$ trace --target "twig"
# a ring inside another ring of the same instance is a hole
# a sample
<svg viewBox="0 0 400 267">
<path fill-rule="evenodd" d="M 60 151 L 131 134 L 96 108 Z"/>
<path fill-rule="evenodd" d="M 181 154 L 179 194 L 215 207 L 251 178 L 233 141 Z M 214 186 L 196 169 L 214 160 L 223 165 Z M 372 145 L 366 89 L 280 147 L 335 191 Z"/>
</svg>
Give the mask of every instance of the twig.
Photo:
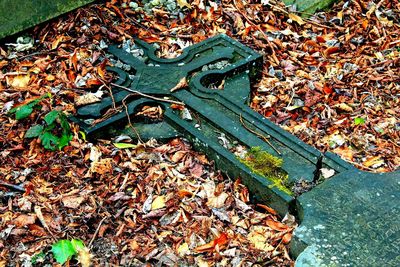
<svg viewBox="0 0 400 267">
<path fill-rule="evenodd" d="M 137 136 L 138 140 L 142 143 L 144 143 L 141 138 L 139 134 L 136 129 L 131 122 L 130 116 L 128 110 L 126 103 L 125 105 L 125 100 L 134 94 L 131 94 L 127 96 L 122 100 L 122 103 L 125 109 L 125 111 L 128 121 L 129 126 L 130 126 Z"/>
<path fill-rule="evenodd" d="M 24 188 L 20 186 L 7 183 L 3 182 L 0 182 L 0 186 L 2 186 L 6 187 L 15 191 L 23 192 L 24 194 L 25 190 Z"/>
<path fill-rule="evenodd" d="M 280 151 L 276 148 L 273 145 L 268 139 L 267 137 L 253 130 L 246 126 L 244 122 L 241 113 L 240 116 L 240 121 L 244 128 L 250 132 L 254 134 L 258 137 L 265 141 L 267 143 L 280 155 L 282 155 Z"/>
<path fill-rule="evenodd" d="M 340 158 L 347 162 L 360 168 L 365 169 L 371 172 L 377 173 L 378 171 L 377 169 L 373 169 L 358 163 L 348 160 L 342 157 Z"/>
<path fill-rule="evenodd" d="M 105 81 L 102 79 L 99 80 L 103 83 L 103 86 L 107 88 L 109 92 L 110 96 L 112 100 L 113 109 L 117 109 L 116 108 L 115 100 L 113 95 L 112 90 L 108 85 L 106 85 Z"/>
<path fill-rule="evenodd" d="M 104 220 L 108 218 L 108 216 L 104 217 L 99 223 L 98 228 L 97 226 L 95 233 L 94 232 L 93 236 L 88 245 L 88 248 L 91 249 L 92 245 L 92 244 L 98 233 L 102 224 L 104 221 Z"/>
<path fill-rule="evenodd" d="M 186 105 L 182 102 L 166 99 L 160 98 L 146 94 L 143 93 L 136 90 L 134 90 L 130 88 L 113 83 L 111 83 L 111 85 L 125 90 L 138 95 L 151 99 L 163 102 L 175 104 L 184 106 Z"/>
</svg>

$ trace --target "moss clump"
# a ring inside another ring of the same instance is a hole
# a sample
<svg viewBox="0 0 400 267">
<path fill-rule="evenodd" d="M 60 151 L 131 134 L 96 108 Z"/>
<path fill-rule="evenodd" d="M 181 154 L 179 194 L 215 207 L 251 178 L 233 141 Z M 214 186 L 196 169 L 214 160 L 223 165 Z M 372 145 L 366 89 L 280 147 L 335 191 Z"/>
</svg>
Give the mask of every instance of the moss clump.
<svg viewBox="0 0 400 267">
<path fill-rule="evenodd" d="M 293 194 L 288 187 L 288 175 L 281 169 L 283 162 L 283 160 L 274 156 L 263 150 L 259 147 L 253 147 L 246 153 L 244 158 L 238 158 L 243 163 L 255 173 L 265 177 L 273 182 L 272 186 L 276 186 L 276 187 L 290 195 Z"/>
</svg>

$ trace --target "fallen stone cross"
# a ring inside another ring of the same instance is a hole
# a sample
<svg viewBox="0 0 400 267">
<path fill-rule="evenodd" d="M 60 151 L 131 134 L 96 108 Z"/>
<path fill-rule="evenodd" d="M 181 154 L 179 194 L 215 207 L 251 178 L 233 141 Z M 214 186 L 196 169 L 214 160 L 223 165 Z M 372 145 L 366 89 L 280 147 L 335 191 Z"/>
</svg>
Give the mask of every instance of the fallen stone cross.
<svg viewBox="0 0 400 267">
<path fill-rule="evenodd" d="M 375 266 L 382 262 L 389 266 L 400 265 L 400 204 L 400 172 L 380 174 L 362 172 L 333 153 L 323 153 L 306 144 L 248 107 L 251 83 L 260 78 L 263 61 L 261 55 L 225 35 L 220 35 L 184 49 L 179 57 L 172 59 L 157 58 L 155 47 L 140 40 L 134 42 L 144 55 L 138 57 L 116 46 L 109 47 L 108 52 L 124 63 L 125 69 L 113 67 L 108 69 L 118 75 L 118 80 L 112 85 L 112 97 L 103 98 L 100 102 L 80 107 L 72 120 L 78 123 L 88 136 L 94 138 L 120 134 L 139 135 L 141 139 L 166 139 L 180 136 L 189 139 L 195 148 L 203 152 L 215 162 L 216 167 L 232 178 L 239 177 L 252 193 L 255 201 L 269 205 L 283 215 L 288 212 L 296 215 L 301 224 L 295 231 L 291 246 L 291 253 L 297 258 L 296 266 Z M 288 181 L 280 182 L 260 174 L 250 168 L 232 152 L 232 146 L 240 145 L 249 149 L 256 147 L 283 161 L 278 173 Z M 143 106 L 160 106 L 163 112 L 163 120 L 134 122 L 135 131 L 126 126 L 128 122 L 127 116 L 135 116 Z M 326 170 L 334 176 L 325 179 L 320 170 Z M 295 189 L 303 184 L 307 187 L 301 195 Z M 111 108 L 115 113 L 107 117 Z M 179 109 L 177 103 L 185 104 Z M 116 112 L 114 107 L 120 107 Z"/>
</svg>

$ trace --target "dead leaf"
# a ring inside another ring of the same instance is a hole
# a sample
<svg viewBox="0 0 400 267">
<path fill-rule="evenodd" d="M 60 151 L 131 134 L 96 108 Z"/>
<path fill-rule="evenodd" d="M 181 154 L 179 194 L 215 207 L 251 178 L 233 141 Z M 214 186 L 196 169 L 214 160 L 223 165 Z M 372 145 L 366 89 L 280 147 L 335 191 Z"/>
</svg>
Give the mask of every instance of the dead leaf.
<svg viewBox="0 0 400 267">
<path fill-rule="evenodd" d="M 340 104 L 336 104 L 335 107 L 343 111 L 349 112 L 353 112 L 353 108 L 347 104 L 345 103 L 338 103 Z"/>
<path fill-rule="evenodd" d="M 9 84 L 11 86 L 17 88 L 23 88 L 27 87 L 29 83 L 31 78 L 29 74 L 25 74 L 27 75 L 18 75 L 8 79 L 10 80 Z"/>
<path fill-rule="evenodd" d="M 85 199 L 84 197 L 80 196 L 66 196 L 65 198 L 64 196 L 62 200 L 64 207 L 68 208 L 75 209 L 79 208 L 82 203 Z"/>
<path fill-rule="evenodd" d="M 227 234 L 223 233 L 221 233 L 218 238 L 217 238 L 206 244 L 199 246 L 195 248 L 195 251 L 200 253 L 205 252 L 214 251 L 217 245 L 219 249 L 220 249 L 226 245 L 229 241 Z"/>
<path fill-rule="evenodd" d="M 30 215 L 22 214 L 20 215 L 14 219 L 13 219 L 11 223 L 15 225 L 15 226 L 19 228 L 22 227 L 35 223 L 36 217 L 35 215 Z"/>
<path fill-rule="evenodd" d="M 289 13 L 289 19 L 291 19 L 291 20 L 296 22 L 300 25 L 301 25 L 305 24 L 304 20 L 299 16 L 293 13 Z"/>
<path fill-rule="evenodd" d="M 151 205 L 151 210 L 153 210 L 160 209 L 165 207 L 165 196 L 157 196 L 153 201 Z"/>
<path fill-rule="evenodd" d="M 80 106 L 94 103 L 99 102 L 102 100 L 95 95 L 96 94 L 91 93 L 87 93 L 87 94 L 79 96 L 75 98 L 75 104 L 76 106 Z"/>
<path fill-rule="evenodd" d="M 185 0 L 177 0 L 177 3 L 181 9 L 182 8 L 186 7 L 190 9 L 191 9 L 192 6 Z"/>
<path fill-rule="evenodd" d="M 268 218 L 266 221 L 266 225 L 267 225 L 272 229 L 278 231 L 285 231 L 289 229 L 290 228 L 286 225 L 280 222 L 276 221 L 273 220 Z"/>
<path fill-rule="evenodd" d="M 186 77 L 183 77 L 174 87 L 170 89 L 170 92 L 173 92 L 188 86 L 187 79 L 186 81 Z"/>
<path fill-rule="evenodd" d="M 268 243 L 268 241 L 271 236 L 271 234 L 268 228 L 264 226 L 254 226 L 248 235 L 247 238 L 254 247 L 254 248 L 267 252 L 274 250 L 274 247 Z"/>
</svg>

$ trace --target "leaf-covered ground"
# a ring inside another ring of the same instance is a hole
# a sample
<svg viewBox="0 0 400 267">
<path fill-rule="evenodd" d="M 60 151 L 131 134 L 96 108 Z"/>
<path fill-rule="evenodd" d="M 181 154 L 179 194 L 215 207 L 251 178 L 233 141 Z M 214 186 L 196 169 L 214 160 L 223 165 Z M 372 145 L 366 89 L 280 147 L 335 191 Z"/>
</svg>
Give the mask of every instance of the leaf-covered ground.
<svg viewBox="0 0 400 267">
<path fill-rule="evenodd" d="M 287 244 L 295 224 L 290 216 L 283 221 L 269 209 L 250 205 L 247 190 L 239 183 L 223 179 L 204 156 L 192 151 L 183 140 L 173 140 L 163 145 L 154 141 L 132 148 L 118 149 L 109 141 L 101 140 L 94 144 L 86 142 L 76 126 L 72 126 L 73 140 L 61 151 L 48 151 L 43 149 L 40 138 L 24 139 L 25 132 L 33 125 L 43 123 L 44 116 L 54 109 L 73 115 L 78 104 L 107 94 L 111 78 L 104 68 L 112 63 L 106 59 L 104 49 L 110 43 L 126 43 L 132 36 L 160 44 L 159 57 L 174 57 L 180 54 L 183 48 L 220 33 L 225 33 L 265 55 L 263 78 L 252 90 L 252 107 L 301 139 L 323 151 L 333 151 L 362 169 L 370 171 L 393 171 L 400 165 L 399 106 L 400 85 L 399 56 L 400 51 L 399 30 L 400 4 L 396 1 L 348 1 L 338 3 L 329 11 L 304 20 L 294 10 L 274 1 L 191 1 L 179 0 L 134 2 L 125 0 L 89 5 L 28 31 L 23 38 L 12 38 L 0 44 L 0 201 L 0 264 L 12 266 L 23 263 L 28 267 L 34 255 L 43 252 L 44 258 L 36 256 L 41 265 L 54 262 L 49 247 L 59 239 L 82 239 L 92 255 L 91 262 L 98 265 L 113 264 L 118 265 L 163 264 L 241 266 L 254 263 L 287 266 L 292 264 L 287 254 Z M 11 109 L 36 99 L 50 92 L 52 97 L 43 99 L 27 118 L 20 120 L 7 114 Z M 155 112 L 150 109 L 143 112 L 150 116 Z"/>
</svg>

